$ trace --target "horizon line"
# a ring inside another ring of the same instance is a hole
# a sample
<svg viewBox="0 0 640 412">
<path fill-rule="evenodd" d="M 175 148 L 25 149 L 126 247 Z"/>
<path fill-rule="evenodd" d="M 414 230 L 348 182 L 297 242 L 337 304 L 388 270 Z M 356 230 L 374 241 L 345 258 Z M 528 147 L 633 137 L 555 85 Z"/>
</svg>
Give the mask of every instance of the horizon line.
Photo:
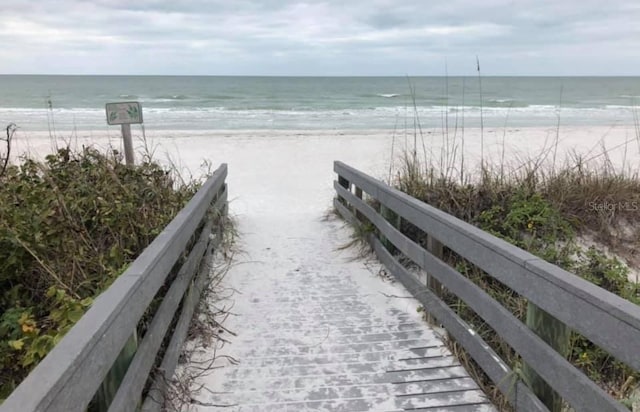
<svg viewBox="0 0 640 412">
<path fill-rule="evenodd" d="M 274 78 L 407 78 L 430 77 L 440 78 L 463 77 L 477 77 L 479 74 L 472 74 L 426 75 L 422 74 L 418 75 L 316 75 L 288 75 L 284 74 L 280 75 L 266 74 L 241 74 L 237 75 L 231 74 L 89 74 L 67 73 L 56 73 L 52 74 L 42 73 L 0 73 L 0 76 L 58 76 L 79 77 L 83 76 L 104 77 L 251 77 Z M 640 74 L 631 75 L 627 74 L 548 74 L 542 75 L 538 74 L 481 74 L 482 77 L 539 77 L 543 78 L 550 77 L 581 77 L 585 78 L 594 77 L 640 77 Z"/>
</svg>

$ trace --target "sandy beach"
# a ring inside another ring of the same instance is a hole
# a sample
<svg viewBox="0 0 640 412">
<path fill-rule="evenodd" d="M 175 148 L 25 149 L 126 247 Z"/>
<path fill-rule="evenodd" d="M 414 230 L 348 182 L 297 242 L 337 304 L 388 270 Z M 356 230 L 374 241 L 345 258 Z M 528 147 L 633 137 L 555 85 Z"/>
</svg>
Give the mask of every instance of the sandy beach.
<svg viewBox="0 0 640 412">
<path fill-rule="evenodd" d="M 465 169 L 472 170 L 478 166 L 483 152 L 486 164 L 499 165 L 504 157 L 506 165 L 519 166 L 524 159 L 536 158 L 546 151 L 554 151 L 557 131 L 555 127 L 508 127 L 504 128 L 485 128 L 482 134 L 479 128 L 451 129 L 446 134 L 440 128 L 425 128 L 414 137 L 414 130 L 222 130 L 146 131 L 146 142 L 140 129 L 133 128 L 134 146 L 138 157 L 150 148 L 156 161 L 173 163 L 184 171 L 196 175 L 204 160 L 213 164 L 228 163 L 232 171 L 230 178 L 254 172 L 260 167 L 275 166 L 293 174 L 297 166 L 304 165 L 305 170 L 317 165 L 319 174 L 323 166 L 328 177 L 331 173 L 330 161 L 342 160 L 382 178 L 388 175 L 389 167 L 405 149 L 412 152 L 415 140 L 419 157 L 438 167 L 444 152 L 454 153 L 458 164 L 464 147 Z M 615 167 L 636 168 L 640 165 L 640 137 L 637 130 L 631 125 L 601 127 L 560 127 L 556 160 L 559 164 L 569 153 L 582 154 L 586 160 L 601 161 L 605 151 Z M 26 154 L 41 157 L 67 144 L 77 148 L 84 146 L 111 147 L 122 150 L 120 129 L 114 128 L 108 131 L 57 131 L 55 140 L 46 132 L 16 132 L 12 152 L 13 158 Z M 242 178 L 236 182 L 242 187 Z"/>
</svg>

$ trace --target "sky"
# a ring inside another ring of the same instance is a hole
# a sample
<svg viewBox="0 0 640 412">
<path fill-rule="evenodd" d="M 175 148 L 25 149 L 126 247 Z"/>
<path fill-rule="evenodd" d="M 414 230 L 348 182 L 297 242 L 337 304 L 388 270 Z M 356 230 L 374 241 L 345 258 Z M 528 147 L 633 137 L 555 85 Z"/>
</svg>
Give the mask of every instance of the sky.
<svg viewBox="0 0 640 412">
<path fill-rule="evenodd" d="M 270 0 L 1 0 L 0 5 L 0 74 L 123 74 L 194 75 L 296 75 L 316 76 L 387 75 L 475 75 L 477 55 L 484 75 L 638 75 L 640 70 L 640 1 L 636 0 L 391 0 L 334 0 L 320 1 Z"/>
</svg>

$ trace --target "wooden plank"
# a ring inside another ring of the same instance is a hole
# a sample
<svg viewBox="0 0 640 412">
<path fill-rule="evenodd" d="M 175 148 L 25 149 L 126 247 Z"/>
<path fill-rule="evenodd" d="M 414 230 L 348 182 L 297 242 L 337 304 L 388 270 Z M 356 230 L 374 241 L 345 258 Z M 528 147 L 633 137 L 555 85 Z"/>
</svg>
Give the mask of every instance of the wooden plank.
<svg viewBox="0 0 640 412">
<path fill-rule="evenodd" d="M 449 334 L 455 338 L 465 349 L 516 408 L 516 410 L 537 411 L 547 411 L 547 409 L 521 380 L 517 380 L 514 373 L 479 335 L 475 334 L 472 328 L 461 319 L 443 302 L 434 294 L 429 291 L 391 256 L 377 239 L 371 239 L 375 252 L 388 269 L 443 325 Z"/>
<path fill-rule="evenodd" d="M 449 307 L 432 292 L 423 285 L 394 258 L 374 235 L 370 235 L 368 239 L 379 259 L 385 266 L 415 298 L 441 322 L 449 334 L 455 338 L 466 350 L 516 408 L 516 410 L 531 411 L 549 411 L 522 381 L 514 379 L 513 372 L 481 337 Z M 347 220 L 353 219 L 353 215 L 342 215 Z M 349 213 L 347 208 L 339 209 L 341 213 Z"/>
<path fill-rule="evenodd" d="M 463 377 L 459 378 L 454 378 L 434 380 L 400 383 L 393 385 L 393 394 L 396 396 L 410 396 L 416 394 L 422 394 L 432 392 L 439 392 L 452 389 L 460 389 L 473 390 L 479 388 L 477 383 L 470 377 Z"/>
<path fill-rule="evenodd" d="M 200 295 L 210 274 L 210 257 L 220 244 L 222 240 L 222 229 L 218 228 L 216 235 L 210 242 L 202 262 L 198 271 L 198 275 L 190 287 L 184 299 L 180 315 L 171 339 L 166 350 L 161 364 L 159 368 L 159 374 L 156 376 L 149 392 L 143 403 L 141 410 L 146 412 L 162 410 L 167 389 L 166 383 L 171 380 L 175 371 L 182 348 L 183 343 L 186 338 L 191 320 L 196 306 L 200 299 Z M 225 190 L 223 194 L 216 203 L 222 206 L 227 204 L 227 191 Z"/>
<path fill-rule="evenodd" d="M 353 225 L 359 225 L 360 223 L 351 212 L 347 210 L 345 206 L 340 201 L 337 197 L 334 200 L 334 206 L 336 209 L 344 219 L 348 222 Z"/>
<path fill-rule="evenodd" d="M 439 259 L 443 259 L 443 246 L 441 242 L 440 242 L 431 235 L 427 234 L 427 251 Z M 442 297 L 442 286 L 435 276 L 427 272 L 427 287 L 432 291 L 439 297 Z M 435 322 L 431 315 L 427 311 L 427 319 L 430 324 L 434 324 Z"/>
<path fill-rule="evenodd" d="M 213 198 L 223 184 L 227 174 L 227 165 L 222 164 L 196 194 L 169 224 L 117 280 L 97 298 L 91 308 L 18 387 L 0 407 L 1 412 L 22 411 L 46 411 L 51 412 L 84 411 L 137 324 L 140 318 L 159 289 L 177 259 L 184 250 L 189 239 L 201 221 Z"/>
<path fill-rule="evenodd" d="M 155 360 L 158 351 L 179 304 L 206 250 L 213 222 L 209 221 L 203 229 L 198 240 L 192 249 L 187 259 L 180 269 L 175 279 L 156 312 L 148 329 L 131 363 L 109 408 L 110 412 L 129 411 L 134 411 L 141 399 L 141 394 Z"/>
<path fill-rule="evenodd" d="M 165 296 L 161 305 L 157 311 L 136 356 L 138 360 L 134 359 L 133 363 L 126 376 L 109 410 L 115 411 L 134 410 L 140 402 L 141 393 L 150 372 L 167 329 L 182 298 L 205 252 L 211 249 L 209 239 L 211 237 L 212 221 L 209 221 L 202 231 L 200 237 L 189 255 L 188 259 L 181 268 L 169 291 Z M 220 212 L 223 216 L 226 212 L 227 198 L 227 185 L 223 184 L 216 196 L 211 210 L 215 213 Z M 222 234 L 218 227 L 218 235 Z M 212 242 L 216 243 L 215 237 Z"/>
<path fill-rule="evenodd" d="M 359 199 L 363 199 L 363 192 L 361 188 L 357 187 L 355 187 L 355 194 Z M 355 213 L 355 217 L 359 220 L 362 220 L 362 217 L 356 209 Z"/>
<path fill-rule="evenodd" d="M 380 215 L 386 220 L 392 224 L 394 224 L 392 222 L 394 219 L 393 212 L 389 209 L 383 205 L 380 205 Z M 384 246 L 388 249 L 389 249 L 391 253 L 394 253 L 394 251 L 392 243 L 387 240 L 382 234 L 381 237 L 381 241 Z"/>
<path fill-rule="evenodd" d="M 217 197 L 211 208 L 212 213 L 214 213 L 214 217 L 219 217 L 226 216 L 227 212 L 228 202 L 228 191 L 226 182 L 219 190 Z"/>
<path fill-rule="evenodd" d="M 427 249 L 429 253 L 438 258 L 443 260 L 443 247 L 442 243 L 437 240 L 434 236 L 428 234 L 427 245 Z M 431 290 L 438 296 L 442 296 L 442 287 L 434 276 L 428 275 L 428 285 Z"/>
<path fill-rule="evenodd" d="M 396 399 L 395 404 L 404 410 L 414 410 L 420 408 L 446 408 L 458 406 L 473 406 L 489 403 L 485 394 L 479 389 L 473 390 L 464 390 L 452 392 L 447 392 L 420 394 Z"/>
<path fill-rule="evenodd" d="M 569 327 L 552 316 L 529 301 L 527 305 L 526 325 L 538 336 L 557 352 L 566 358 L 570 352 L 571 331 Z M 523 372 L 525 379 L 539 399 L 541 399 L 552 412 L 561 412 L 563 405 L 562 397 L 537 373 L 532 365 L 525 363 L 523 366 Z"/>
<path fill-rule="evenodd" d="M 640 314 L 640 307 L 581 278 L 570 273 L 446 213 L 411 197 L 341 162 L 335 162 L 334 171 L 342 176 L 419 228 L 435 237 L 448 247 L 534 303 L 634 369 L 640 370 Z"/>
<path fill-rule="evenodd" d="M 438 407 L 434 408 L 423 408 L 411 409 L 411 412 L 491 412 L 495 411 L 494 407 L 490 405 L 486 404 L 478 404 L 476 405 L 468 405 L 454 406 L 450 406 L 439 408 Z"/>
<path fill-rule="evenodd" d="M 121 124 L 121 129 L 123 140 L 126 164 L 128 166 L 133 166 L 135 163 L 135 159 L 132 140 L 130 124 Z"/>
<path fill-rule="evenodd" d="M 411 259 L 423 269 L 437 278 L 440 282 L 469 306 L 488 324 L 541 376 L 569 402 L 579 410 L 595 407 L 600 411 L 625 411 L 624 407 L 612 398 L 591 380 L 548 345 L 507 310 L 471 281 L 421 247 L 396 229 L 372 208 L 336 184 L 335 187 L 348 203 L 357 207 L 400 251 Z"/>
<path fill-rule="evenodd" d="M 114 363 L 109 370 L 108 374 L 103 381 L 94 397 L 95 406 L 96 412 L 108 412 L 109 406 L 116 395 L 122 381 L 127 372 L 128 368 L 136 353 L 138 346 L 138 342 L 137 331 L 134 331 Z"/>
</svg>

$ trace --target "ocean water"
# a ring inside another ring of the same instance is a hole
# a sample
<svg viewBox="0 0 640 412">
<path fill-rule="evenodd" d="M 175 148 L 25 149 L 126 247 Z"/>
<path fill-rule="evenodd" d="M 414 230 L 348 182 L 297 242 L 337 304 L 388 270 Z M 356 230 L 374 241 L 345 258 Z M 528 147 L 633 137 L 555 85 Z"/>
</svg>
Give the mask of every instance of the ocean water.
<svg viewBox="0 0 640 412">
<path fill-rule="evenodd" d="M 146 129 L 164 130 L 277 129 L 375 129 L 412 128 L 417 120 L 423 128 L 440 128 L 445 124 L 479 128 L 481 121 L 488 127 L 556 126 L 559 117 L 562 126 L 634 124 L 635 105 L 640 103 L 640 77 L 481 77 L 323 77 L 126 76 L 42 76 L 0 75 L 0 126 L 15 122 L 24 131 L 69 130 L 107 130 L 104 106 L 106 102 L 137 101 L 142 103 Z"/>
</svg>

